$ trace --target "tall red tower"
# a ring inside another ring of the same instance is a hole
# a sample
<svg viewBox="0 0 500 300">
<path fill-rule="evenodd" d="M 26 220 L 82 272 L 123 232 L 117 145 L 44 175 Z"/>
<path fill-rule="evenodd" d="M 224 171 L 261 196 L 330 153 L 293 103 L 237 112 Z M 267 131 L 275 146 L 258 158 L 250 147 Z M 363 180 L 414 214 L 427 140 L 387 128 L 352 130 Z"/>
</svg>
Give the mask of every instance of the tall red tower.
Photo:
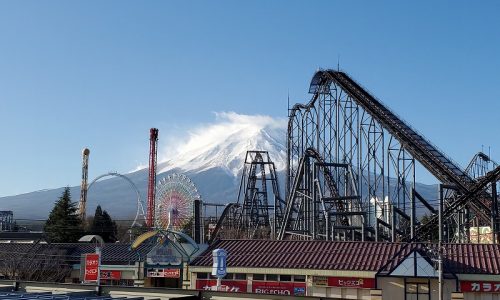
<svg viewBox="0 0 500 300">
<path fill-rule="evenodd" d="M 150 146 L 149 169 L 148 192 L 147 212 L 146 221 L 146 226 L 150 227 L 154 227 L 155 202 L 156 182 L 157 153 L 158 135 L 158 129 L 154 128 L 150 128 Z"/>
</svg>

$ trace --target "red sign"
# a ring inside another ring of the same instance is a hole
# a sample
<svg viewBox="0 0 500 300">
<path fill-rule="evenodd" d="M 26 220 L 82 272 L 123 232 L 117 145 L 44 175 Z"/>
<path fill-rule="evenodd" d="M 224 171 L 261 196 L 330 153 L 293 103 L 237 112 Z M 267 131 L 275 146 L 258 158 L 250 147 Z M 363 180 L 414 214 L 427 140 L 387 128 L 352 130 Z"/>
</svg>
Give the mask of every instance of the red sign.
<svg viewBox="0 0 500 300">
<path fill-rule="evenodd" d="M 245 280 L 225 280 L 223 279 L 221 283 L 221 291 L 234 292 L 246 292 L 247 290 L 247 281 Z M 203 290 L 216 290 L 217 284 L 217 280 L 207 279 L 197 279 L 196 282 L 196 289 Z"/>
<path fill-rule="evenodd" d="M 111 270 L 101 270 L 100 275 L 101 273 L 101 279 L 104 280 L 120 280 L 121 278 L 121 271 Z"/>
<path fill-rule="evenodd" d="M 305 296 L 306 287 L 306 283 L 292 282 L 286 282 L 268 281 L 270 282 L 262 281 L 252 281 L 252 292 L 259 294 L 271 294 L 284 295 L 301 296 Z"/>
<path fill-rule="evenodd" d="M 369 278 L 349 277 L 328 277 L 328 286 L 336 287 L 357 288 L 375 288 L 375 279 L 373 278 Z"/>
<path fill-rule="evenodd" d="M 180 269 L 164 269 L 164 277 L 167 278 L 180 278 Z"/>
<path fill-rule="evenodd" d="M 147 272 L 147 277 L 153 277 L 172 278 L 180 278 L 180 269 L 160 269 L 156 268 L 154 269 L 148 269 Z"/>
<path fill-rule="evenodd" d="M 91 281 L 97 281 L 98 277 L 99 259 L 99 254 L 91 253 L 93 254 L 85 254 L 85 267 L 84 271 L 85 271 L 84 277 L 84 281 L 88 282 Z"/>
<path fill-rule="evenodd" d="M 499 293 L 500 291 L 500 282 L 482 281 L 461 281 L 460 284 L 461 292 L 486 292 Z"/>
</svg>

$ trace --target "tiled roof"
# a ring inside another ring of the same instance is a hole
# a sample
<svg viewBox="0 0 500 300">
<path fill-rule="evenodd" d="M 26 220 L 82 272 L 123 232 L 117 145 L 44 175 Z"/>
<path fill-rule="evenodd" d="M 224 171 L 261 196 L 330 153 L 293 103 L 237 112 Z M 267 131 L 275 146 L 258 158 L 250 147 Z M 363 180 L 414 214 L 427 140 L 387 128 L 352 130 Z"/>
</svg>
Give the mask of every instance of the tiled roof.
<svg viewBox="0 0 500 300">
<path fill-rule="evenodd" d="M 21 240 L 36 241 L 40 239 L 44 240 L 45 237 L 43 232 L 0 232 L 0 240 Z"/>
<path fill-rule="evenodd" d="M 451 273 L 472 274 L 491 274 L 500 275 L 500 245 L 496 244 L 447 244 L 444 248 L 444 265 Z"/>
<path fill-rule="evenodd" d="M 82 254 L 95 252 L 95 245 L 91 244 L 73 243 L 36 244 L 28 243 L 0 243 L 0 258 L 4 256 L 9 257 L 13 255 L 22 256 L 26 255 L 28 256 L 37 255 L 42 256 L 53 255 L 64 256 L 64 260 L 72 264 L 76 264 L 80 262 Z M 153 245 L 150 243 L 142 243 L 137 249 L 133 250 L 130 249 L 130 244 L 118 243 L 105 244 L 102 250 L 102 264 L 130 264 L 139 260 L 143 261 Z"/>
<path fill-rule="evenodd" d="M 150 243 L 142 243 L 137 249 L 133 250 L 130 249 L 131 244 L 119 243 L 108 243 L 102 249 L 102 264 L 115 264 L 132 262 L 145 260 L 146 255 L 151 249 L 153 245 Z M 72 244 L 63 243 L 61 244 L 52 244 L 52 246 L 66 251 L 68 255 L 68 260 L 72 261 L 79 262 L 82 254 L 95 252 L 95 245 L 91 244 L 72 243 Z"/>
<path fill-rule="evenodd" d="M 190 266 L 212 266 L 212 249 L 223 248 L 228 252 L 227 267 L 278 268 L 331 270 L 376 271 L 387 271 L 393 269 L 411 252 L 415 250 L 426 254 L 425 246 L 421 244 L 413 244 L 378 242 L 368 242 L 296 241 L 252 240 L 220 240 L 212 245 L 192 262 Z M 500 274 L 500 245 L 482 244 L 445 244 L 443 256 L 445 272 L 457 274 Z"/>
<path fill-rule="evenodd" d="M 352 242 L 310 241 L 285 241 L 263 240 L 220 240 L 214 244 L 192 262 L 191 266 L 212 266 L 212 249 L 223 248 L 228 252 L 227 265 L 229 267 L 281 268 L 335 270 L 377 271 L 391 259 L 405 244 L 395 243 Z"/>
</svg>

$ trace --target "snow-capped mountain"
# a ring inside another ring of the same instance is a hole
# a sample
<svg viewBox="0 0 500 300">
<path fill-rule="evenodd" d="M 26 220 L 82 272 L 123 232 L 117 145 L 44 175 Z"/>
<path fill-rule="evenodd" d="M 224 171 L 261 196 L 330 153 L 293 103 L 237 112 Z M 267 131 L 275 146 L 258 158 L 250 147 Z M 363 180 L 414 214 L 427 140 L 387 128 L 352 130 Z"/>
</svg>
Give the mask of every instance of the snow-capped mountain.
<svg viewBox="0 0 500 300">
<path fill-rule="evenodd" d="M 173 169 L 177 169 L 187 172 L 200 172 L 215 168 L 219 168 L 236 177 L 242 169 L 246 152 L 250 150 L 263 150 L 268 151 L 278 170 L 284 170 L 286 166 L 286 145 L 285 141 L 286 135 L 286 121 L 274 119 L 267 116 L 251 116 L 232 113 L 217 113 L 217 124 L 206 127 L 201 127 L 190 132 L 188 140 L 176 147 L 172 156 L 158 165 L 158 172 L 162 173 Z"/>
<path fill-rule="evenodd" d="M 264 150 L 268 152 L 277 169 L 281 188 L 284 187 L 286 160 L 286 120 L 273 118 L 268 116 L 252 116 L 233 113 L 217 113 L 215 122 L 200 126 L 180 135 L 187 138 L 170 137 L 161 134 L 169 131 L 160 129 L 161 140 L 168 142 L 159 145 L 158 181 L 172 173 L 182 173 L 188 176 L 197 187 L 204 202 L 224 204 L 237 201 L 239 184 L 246 154 L 250 150 Z M 137 210 L 137 195 L 128 182 L 120 178 L 111 178 L 96 182 L 88 192 L 87 214 L 92 215 L 98 203 L 116 219 L 133 219 Z M 13 210 L 15 218 L 46 219 L 55 202 L 62 193 L 62 188 L 59 188 L 0 198 L 0 210 Z M 148 166 L 144 166 L 126 175 L 137 187 L 144 203 L 147 195 Z M 436 193 L 436 186 L 430 185 L 418 184 L 418 190 L 426 199 L 432 199 Z M 74 201 L 78 201 L 80 186 L 75 186 L 70 189 Z"/>
<path fill-rule="evenodd" d="M 160 136 L 162 141 L 168 141 L 166 145 L 159 144 L 158 170 L 157 180 L 161 179 L 172 173 L 182 173 L 188 176 L 197 187 L 204 201 L 215 203 L 225 203 L 237 201 L 238 186 L 247 150 L 264 150 L 269 152 L 270 157 L 275 164 L 279 175 L 286 168 L 286 120 L 257 115 L 253 116 L 234 113 L 217 113 L 215 123 L 205 124 L 182 134 L 187 139 L 171 138 L 162 136 L 162 132 L 167 131 L 160 128 Z M 137 210 L 137 198 L 129 183 L 120 178 L 111 178 L 96 182 L 88 192 L 87 214 L 92 214 L 95 208 L 99 204 L 115 218 L 133 218 Z M 61 194 L 63 188 L 59 188 L 0 198 L 0 210 L 14 210 L 14 218 L 46 218 L 54 203 Z M 144 202 L 147 196 L 147 190 L 148 170 L 146 165 L 125 175 L 136 185 Z M 73 186 L 71 192 L 73 201 L 77 201 L 80 193 L 80 186 Z M 37 210 L 28 209 L 35 205 Z"/>
</svg>

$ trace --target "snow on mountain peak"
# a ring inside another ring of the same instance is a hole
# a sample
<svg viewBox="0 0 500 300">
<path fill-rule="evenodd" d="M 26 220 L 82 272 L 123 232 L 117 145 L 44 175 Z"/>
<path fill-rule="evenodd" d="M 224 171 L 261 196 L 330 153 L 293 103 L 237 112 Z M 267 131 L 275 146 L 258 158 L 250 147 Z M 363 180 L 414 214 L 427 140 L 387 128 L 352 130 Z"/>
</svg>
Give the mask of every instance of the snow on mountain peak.
<svg viewBox="0 0 500 300">
<path fill-rule="evenodd" d="M 275 163 L 277 170 L 283 170 L 286 166 L 286 119 L 260 115 L 245 115 L 232 112 L 215 113 L 216 118 L 215 122 L 200 126 L 188 132 L 188 137 L 185 142 L 181 142 L 172 150 L 164 156 L 160 156 L 158 168 L 158 174 L 177 168 L 186 171 L 204 171 L 218 166 L 235 177 L 243 167 L 246 152 L 250 150 L 264 150 L 269 152 L 271 160 Z"/>
</svg>

